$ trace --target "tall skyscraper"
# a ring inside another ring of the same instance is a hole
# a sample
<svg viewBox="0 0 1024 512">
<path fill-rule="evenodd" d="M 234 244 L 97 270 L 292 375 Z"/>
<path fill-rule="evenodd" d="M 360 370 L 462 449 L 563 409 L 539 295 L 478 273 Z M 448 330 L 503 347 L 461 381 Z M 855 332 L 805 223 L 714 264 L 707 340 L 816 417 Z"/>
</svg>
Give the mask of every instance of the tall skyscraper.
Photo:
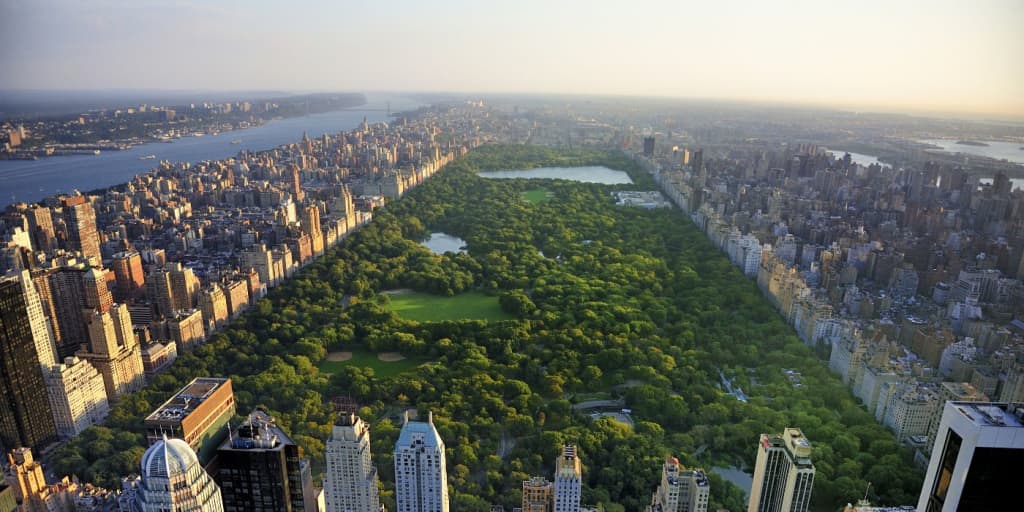
<svg viewBox="0 0 1024 512">
<path fill-rule="evenodd" d="M 655 148 L 655 136 L 648 136 L 643 138 L 643 149 L 644 155 L 649 157 L 653 156 Z"/>
<path fill-rule="evenodd" d="M 50 295 L 54 305 L 54 311 L 56 323 L 59 327 L 60 336 L 58 346 L 58 356 L 61 360 L 65 357 L 74 355 L 81 345 L 88 342 L 88 333 L 83 312 L 85 305 L 84 278 L 85 268 L 81 266 L 75 267 L 64 267 L 49 274 Z"/>
<path fill-rule="evenodd" d="M 56 363 L 56 350 L 51 334 L 50 322 L 45 315 L 38 291 L 28 271 L 23 270 L 16 275 L 21 286 L 25 301 L 26 310 L 34 342 L 36 346 L 37 356 L 40 366 L 47 367 Z"/>
<path fill-rule="evenodd" d="M 128 308 L 125 304 L 114 304 L 108 312 L 93 311 L 88 326 L 90 343 L 87 349 L 79 351 L 76 355 L 94 365 L 101 374 L 110 400 L 115 400 L 122 395 L 140 390 L 145 383 L 145 374 L 142 359 L 142 350 L 134 333 Z"/>
<path fill-rule="evenodd" d="M 702 469 L 689 470 L 679 463 L 678 459 L 671 457 L 663 463 L 661 484 L 653 495 L 651 505 L 647 508 L 647 512 L 706 512 L 708 508 L 708 503 L 710 488 L 708 478 Z"/>
<path fill-rule="evenodd" d="M 0 281 L 0 444 L 9 449 L 24 447 L 40 449 L 56 438 L 56 430 L 46 394 L 43 378 L 23 291 L 19 280 L 9 279 Z"/>
<path fill-rule="evenodd" d="M 917 510 L 923 512 L 950 512 L 960 510 L 1015 510 L 1020 508 L 1020 476 L 1017 469 L 1024 458 L 1024 403 L 1003 403 L 956 401 L 946 402 L 919 499 Z"/>
<path fill-rule="evenodd" d="M 225 426 L 235 412 L 235 402 L 230 379 L 201 377 L 194 379 L 158 408 L 143 421 L 148 443 L 154 444 L 160 441 L 165 435 L 185 440 L 198 455 L 201 462 L 205 465 L 216 455 L 216 450 L 226 436 Z"/>
<path fill-rule="evenodd" d="M 562 452 L 556 461 L 556 469 L 554 477 L 554 497 L 553 508 L 554 512 L 579 512 L 581 500 L 582 473 L 581 464 L 575 446 L 567 445 L 563 447 Z"/>
<path fill-rule="evenodd" d="M 355 414 L 349 413 L 341 413 L 333 426 L 331 438 L 326 442 L 326 459 L 325 478 L 323 483 L 327 512 L 380 512 L 380 506 L 377 470 L 372 464 L 369 425 Z"/>
<path fill-rule="evenodd" d="M 218 449 L 216 481 L 220 487 L 225 512 L 303 512 L 306 508 L 306 500 L 315 500 L 311 481 L 303 481 L 302 462 L 299 457 L 298 447 L 274 421 L 271 417 L 260 409 L 251 413 L 244 423 L 231 433 Z"/>
<path fill-rule="evenodd" d="M 124 251 L 113 255 L 110 266 L 114 272 L 116 284 L 115 289 L 115 299 L 120 302 L 125 302 L 138 297 L 144 292 L 145 280 L 141 255 L 136 251 Z"/>
<path fill-rule="evenodd" d="M 407 411 L 404 422 L 394 450 L 395 489 L 397 512 L 448 512 L 449 505 L 444 444 L 433 424 L 432 413 L 428 413 L 428 422 L 409 421 Z"/>
<path fill-rule="evenodd" d="M 7 458 L 10 466 L 8 475 L 16 500 L 22 502 L 18 511 L 33 512 L 70 512 L 76 509 L 72 496 L 68 493 L 62 492 L 59 486 L 48 486 L 45 481 L 42 465 L 34 459 L 31 449 L 21 447 L 9 451 Z"/>
<path fill-rule="evenodd" d="M 136 488 L 136 505 L 141 512 L 224 512 L 220 489 L 215 482 L 200 464 L 196 454 L 184 440 L 164 437 L 147 449 L 142 459 L 140 476 Z"/>
<path fill-rule="evenodd" d="M 65 439 L 79 434 L 87 428 L 101 423 L 109 413 L 109 402 L 103 377 L 95 367 L 87 361 L 74 357 L 64 359 L 63 364 L 55 364 L 43 369 L 43 376 L 58 435 Z"/>
<path fill-rule="evenodd" d="M 759 443 L 748 508 L 748 512 L 806 512 L 809 508 L 815 470 L 810 458 L 812 450 L 811 444 L 798 428 L 786 428 L 782 434 L 778 435 L 761 434 Z"/>
<path fill-rule="evenodd" d="M 82 278 L 85 306 L 86 309 L 95 310 L 102 312 L 108 311 L 113 302 L 113 297 L 109 288 L 106 270 L 102 270 L 96 267 L 92 267 L 83 274 Z"/>
<path fill-rule="evenodd" d="M 70 249 L 80 251 L 86 259 L 95 259 L 95 264 L 102 260 L 100 248 L 100 237 L 97 229 L 95 212 L 91 204 L 87 202 L 85 196 L 74 196 L 62 198 L 63 216 L 68 233 L 68 244 Z"/>
<path fill-rule="evenodd" d="M 529 480 L 523 481 L 522 498 L 521 504 L 522 512 L 551 512 L 553 504 L 553 484 L 542 477 L 534 477 Z"/>
</svg>

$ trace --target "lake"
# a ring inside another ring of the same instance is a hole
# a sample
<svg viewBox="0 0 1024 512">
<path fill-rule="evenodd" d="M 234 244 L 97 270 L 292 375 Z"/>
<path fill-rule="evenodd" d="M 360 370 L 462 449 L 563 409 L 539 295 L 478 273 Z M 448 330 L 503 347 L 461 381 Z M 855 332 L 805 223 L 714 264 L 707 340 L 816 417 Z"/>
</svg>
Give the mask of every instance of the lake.
<svg viewBox="0 0 1024 512">
<path fill-rule="evenodd" d="M 734 467 L 722 468 L 724 467 L 712 467 L 711 470 L 719 475 L 724 479 L 736 485 L 744 491 L 749 498 L 753 479 L 752 475 L 744 472 L 738 468 Z"/>
<path fill-rule="evenodd" d="M 622 171 L 612 169 L 602 166 L 583 166 L 579 167 L 544 167 L 525 170 L 511 170 L 485 171 L 477 173 L 480 177 L 492 179 L 513 179 L 517 178 L 532 179 L 560 179 L 587 183 L 612 184 L 629 184 L 633 183 L 628 174 Z"/>
<path fill-rule="evenodd" d="M 337 133 L 357 128 L 365 116 L 369 124 L 388 120 L 386 109 L 389 102 L 392 112 L 408 111 L 421 107 L 422 103 L 407 97 L 367 94 L 367 104 L 354 108 L 300 117 L 270 121 L 262 126 L 200 137 L 185 137 L 170 143 L 152 143 L 136 146 L 126 151 L 105 151 L 98 155 L 81 155 L 41 158 L 37 160 L 0 160 L 0 204 L 6 205 L 16 201 L 35 202 L 58 193 L 67 193 L 74 189 L 86 191 L 121 184 L 154 167 L 161 160 L 192 162 L 222 159 L 236 155 L 241 150 L 265 150 L 300 140 L 304 131 L 311 137 Z M 155 159 L 143 160 L 138 159 L 147 155 L 155 155 Z M 234 140 L 241 140 L 240 144 L 230 144 Z"/>
<path fill-rule="evenodd" d="M 988 141 L 978 141 L 989 145 L 987 146 L 980 146 L 956 144 L 956 140 L 952 139 L 927 139 L 919 141 L 941 147 L 943 151 L 954 153 L 961 153 L 969 155 L 985 156 L 999 160 L 1006 160 L 1020 164 L 1024 164 L 1024 151 L 1020 148 L 1024 147 L 1024 143 L 1018 142 Z"/>
<path fill-rule="evenodd" d="M 436 232 L 430 234 L 421 244 L 429 249 L 436 254 L 440 255 L 449 252 L 457 253 L 460 252 L 466 252 L 464 248 L 466 244 L 465 240 L 445 233 Z"/>
</svg>

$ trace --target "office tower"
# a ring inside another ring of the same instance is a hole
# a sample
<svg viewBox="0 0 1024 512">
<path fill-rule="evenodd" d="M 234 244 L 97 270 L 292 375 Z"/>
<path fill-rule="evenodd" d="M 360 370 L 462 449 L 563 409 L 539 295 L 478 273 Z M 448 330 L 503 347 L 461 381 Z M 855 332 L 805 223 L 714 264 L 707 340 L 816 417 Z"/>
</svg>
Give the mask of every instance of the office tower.
<svg viewBox="0 0 1024 512">
<path fill-rule="evenodd" d="M 748 512 L 806 512 L 809 506 L 815 471 L 810 458 L 812 448 L 810 443 L 798 428 L 786 428 L 781 435 L 761 434 L 756 460 L 748 508 Z"/>
<path fill-rule="evenodd" d="M 195 307 L 197 294 L 200 288 L 200 283 L 198 279 L 191 268 L 182 266 L 179 262 L 171 265 L 169 270 L 170 278 L 170 282 L 173 294 L 175 310 L 189 310 Z"/>
<path fill-rule="evenodd" d="M 23 270 L 15 276 L 21 286 L 24 297 L 27 315 L 32 335 L 36 348 L 37 358 L 41 366 L 47 367 L 56 363 L 56 352 L 51 333 L 50 323 L 46 317 L 40 295 L 28 271 Z"/>
<path fill-rule="evenodd" d="M 562 452 L 556 461 L 556 469 L 554 479 L 554 495 L 553 508 L 554 512 L 580 512 L 582 474 L 581 465 L 575 446 L 567 445 L 563 447 Z"/>
<path fill-rule="evenodd" d="M 704 162 L 703 153 L 703 149 L 699 149 L 692 152 L 691 157 L 691 164 L 692 168 L 695 173 L 700 174 L 703 172 Z"/>
<path fill-rule="evenodd" d="M 206 287 L 199 292 L 198 303 L 202 316 L 205 327 L 205 331 L 209 333 L 221 328 L 227 323 L 229 316 L 228 303 L 227 298 L 222 287 L 216 283 L 212 283 L 210 286 Z"/>
<path fill-rule="evenodd" d="M 102 258 L 100 250 L 100 237 L 97 229 L 95 213 L 91 204 L 87 202 L 84 195 L 62 198 L 63 216 L 67 231 L 69 248 L 81 252 L 85 259 L 95 259 L 94 263 L 99 263 Z"/>
<path fill-rule="evenodd" d="M 293 199 L 295 203 L 299 203 L 304 199 L 304 195 L 301 189 L 300 176 L 300 171 L 299 166 L 295 164 L 290 165 Z"/>
<path fill-rule="evenodd" d="M 369 425 L 355 414 L 349 413 L 340 413 L 334 425 L 331 437 L 326 444 L 326 463 L 324 483 L 324 492 L 327 512 L 380 512 L 380 506 L 377 469 L 372 465 Z"/>
<path fill-rule="evenodd" d="M 85 360 L 70 356 L 61 364 L 55 364 L 43 369 L 43 377 L 58 436 L 65 438 L 69 438 L 79 434 L 87 428 L 101 423 L 109 412 L 109 403 L 103 377 L 95 367 Z"/>
<path fill-rule="evenodd" d="M 217 450 L 217 464 L 216 481 L 220 487 L 225 512 L 278 512 L 304 512 L 307 500 L 314 500 L 311 482 L 304 486 L 298 447 L 276 423 L 274 419 L 261 410 L 254 410 L 237 429 L 233 430 Z"/>
<path fill-rule="evenodd" d="M 708 503 L 710 488 L 708 478 L 702 469 L 689 470 L 679 463 L 678 459 L 671 457 L 663 463 L 661 484 L 652 496 L 651 505 L 646 508 L 647 512 L 706 512 L 708 508 Z"/>
<path fill-rule="evenodd" d="M 157 313 L 166 317 L 170 317 L 180 310 L 192 310 L 195 306 L 195 301 L 200 284 L 191 268 L 184 267 L 179 263 L 165 265 L 161 268 L 155 270 L 146 277 L 147 291 L 149 297 L 157 306 Z"/>
<path fill-rule="evenodd" d="M 449 506 L 444 444 L 433 424 L 432 413 L 428 413 L 428 422 L 409 421 L 406 411 L 402 429 L 394 449 L 395 489 L 397 512 L 448 512 Z"/>
<path fill-rule="evenodd" d="M 39 449 L 56 438 L 56 431 L 45 391 L 44 383 L 21 284 L 16 280 L 2 280 L 0 284 L 0 442 L 5 448 L 28 447 Z"/>
<path fill-rule="evenodd" d="M 140 475 L 136 488 L 136 507 L 141 512 L 224 512 L 223 504 L 219 487 L 201 465 L 195 453 L 185 441 L 164 436 L 149 447 L 143 456 Z"/>
<path fill-rule="evenodd" d="M 124 251 L 113 255 L 110 266 L 114 272 L 116 284 L 115 289 L 115 299 L 120 302 L 125 302 L 138 297 L 144 293 L 145 279 L 141 255 L 136 251 Z"/>
<path fill-rule="evenodd" d="M 63 492 L 56 486 L 48 486 L 45 481 L 42 465 L 34 459 L 31 449 L 22 447 L 10 450 L 7 456 L 9 465 L 8 480 L 13 490 L 15 500 L 21 504 L 19 510 L 30 512 L 72 512 L 76 510 L 76 506 L 70 494 Z"/>
<path fill-rule="evenodd" d="M 54 306 L 54 314 L 60 335 L 57 347 L 59 359 L 69 356 L 74 355 L 81 345 L 88 342 L 88 333 L 83 312 L 85 302 L 83 280 L 85 271 L 84 267 L 64 267 L 49 274 L 50 293 Z"/>
<path fill-rule="evenodd" d="M 25 212 L 27 221 L 34 248 L 39 251 L 50 252 L 56 248 L 56 234 L 52 218 L 52 213 L 49 208 L 37 206 L 29 207 Z"/>
<path fill-rule="evenodd" d="M 165 435 L 184 440 L 197 454 L 204 467 L 214 456 L 218 447 L 226 436 L 225 426 L 234 414 L 236 406 L 230 379 L 222 378 L 195 378 L 147 417 L 144 421 L 147 440 L 151 445 L 160 441 Z"/>
<path fill-rule="evenodd" d="M 553 484 L 542 477 L 534 477 L 529 480 L 523 481 L 522 500 L 521 504 L 522 512 L 551 512 L 553 503 Z"/>
<path fill-rule="evenodd" d="M 102 375 L 109 400 L 115 400 L 122 395 L 140 390 L 145 383 L 145 375 L 142 359 L 141 349 L 133 330 L 129 310 L 125 304 L 115 304 L 106 312 L 94 311 L 90 317 L 88 325 L 90 342 L 87 348 L 77 352 L 77 356 L 90 362 Z"/>
<path fill-rule="evenodd" d="M 175 309 L 175 301 L 169 272 L 165 268 L 161 267 L 153 270 L 147 275 L 145 279 L 147 294 L 148 297 L 155 307 L 156 313 L 161 316 L 173 316 Z"/>
<path fill-rule="evenodd" d="M 86 271 L 82 276 L 83 294 L 84 304 L 86 309 L 95 310 L 102 312 L 108 311 L 113 302 L 113 297 L 108 286 L 107 271 L 94 267 Z"/>
<path fill-rule="evenodd" d="M 653 156 L 655 147 L 655 137 L 653 136 L 643 137 L 643 151 L 645 156 L 649 157 Z"/>
<path fill-rule="evenodd" d="M 1020 508 L 1020 476 L 1017 470 L 1024 459 L 1024 403 L 1009 403 L 957 401 L 946 402 L 916 510 L 923 512 L 950 512 L 958 510 L 1014 510 Z"/>
</svg>

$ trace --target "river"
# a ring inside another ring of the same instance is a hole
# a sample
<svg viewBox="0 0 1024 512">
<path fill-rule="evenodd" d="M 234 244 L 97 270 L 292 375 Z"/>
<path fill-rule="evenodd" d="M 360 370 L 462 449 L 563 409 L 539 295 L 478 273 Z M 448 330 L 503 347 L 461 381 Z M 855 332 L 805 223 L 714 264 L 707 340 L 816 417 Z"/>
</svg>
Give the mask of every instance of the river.
<svg viewBox="0 0 1024 512">
<path fill-rule="evenodd" d="M 1000 160 L 1006 160 L 1013 163 L 1024 164 L 1024 143 L 1018 142 L 992 141 L 979 141 L 988 145 L 982 146 L 956 144 L 956 140 L 950 139 L 926 139 L 919 142 L 931 144 L 940 147 L 943 151 L 951 153 L 959 153 L 969 155 L 983 156 Z"/>
<path fill-rule="evenodd" d="M 67 193 L 74 189 L 85 191 L 125 183 L 135 176 L 152 168 L 161 160 L 193 162 L 221 159 L 236 155 L 241 149 L 264 150 L 300 140 L 304 132 L 313 138 L 327 133 L 334 134 L 355 128 L 366 118 L 369 123 L 387 121 L 388 103 L 393 113 L 421 108 L 422 103 L 407 97 L 376 94 L 367 94 L 367 104 L 354 108 L 300 117 L 270 121 L 262 126 L 200 137 L 185 137 L 170 143 L 152 143 L 141 145 L 122 151 L 105 151 L 98 155 L 81 155 L 41 158 L 37 160 L 0 160 L 0 204 L 37 201 L 58 193 Z M 155 155 L 155 159 L 139 160 L 145 155 Z M 232 140 L 241 140 L 240 144 L 231 144 Z"/>
</svg>

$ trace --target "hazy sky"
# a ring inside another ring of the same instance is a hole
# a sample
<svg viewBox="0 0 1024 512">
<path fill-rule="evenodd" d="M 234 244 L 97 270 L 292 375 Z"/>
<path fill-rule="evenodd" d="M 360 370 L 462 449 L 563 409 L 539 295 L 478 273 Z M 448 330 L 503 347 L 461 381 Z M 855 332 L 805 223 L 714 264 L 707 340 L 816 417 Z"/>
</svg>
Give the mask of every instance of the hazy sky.
<svg viewBox="0 0 1024 512">
<path fill-rule="evenodd" d="M 0 0 L 0 88 L 106 88 L 461 91 L 468 92 L 550 92 L 646 95 L 801 102 L 859 108 L 991 112 L 1024 117 L 1024 0 L 692 1 L 454 0 L 276 1 Z"/>
</svg>

